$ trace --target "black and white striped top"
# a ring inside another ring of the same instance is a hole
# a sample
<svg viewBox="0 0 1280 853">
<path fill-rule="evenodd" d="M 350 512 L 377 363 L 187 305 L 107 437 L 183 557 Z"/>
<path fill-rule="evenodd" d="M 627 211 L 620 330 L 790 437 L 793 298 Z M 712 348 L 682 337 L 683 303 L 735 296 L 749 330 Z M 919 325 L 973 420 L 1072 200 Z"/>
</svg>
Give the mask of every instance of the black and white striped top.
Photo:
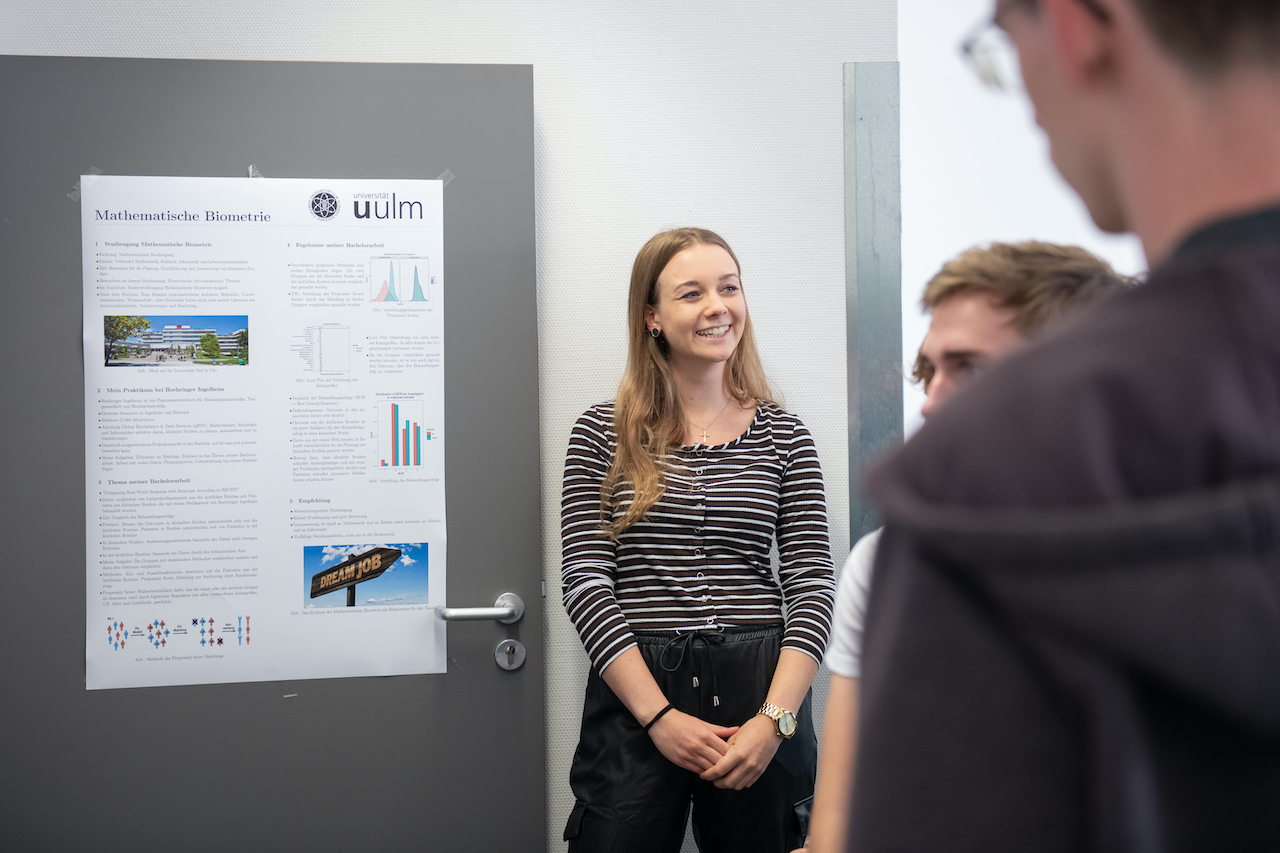
<svg viewBox="0 0 1280 853">
<path fill-rule="evenodd" d="M 667 457 L 666 492 L 643 519 L 622 534 L 616 544 L 600 529 L 600 488 L 615 455 L 617 440 L 613 425 L 613 402 L 593 406 L 578 419 L 571 434 L 565 469 L 562 502 L 562 599 L 594 665 L 601 671 L 635 643 L 633 632 L 650 633 L 717 627 L 760 627 L 785 625 L 783 648 L 797 648 L 820 662 L 830 634 L 835 595 L 821 470 L 812 438 L 799 419 L 771 404 L 761 404 L 746 432 L 726 445 L 675 447 Z M 630 483 L 615 486 L 614 517 L 622 515 L 634 492 Z M 775 533 L 780 555 L 780 584 L 772 575 L 768 556 Z"/>
</svg>

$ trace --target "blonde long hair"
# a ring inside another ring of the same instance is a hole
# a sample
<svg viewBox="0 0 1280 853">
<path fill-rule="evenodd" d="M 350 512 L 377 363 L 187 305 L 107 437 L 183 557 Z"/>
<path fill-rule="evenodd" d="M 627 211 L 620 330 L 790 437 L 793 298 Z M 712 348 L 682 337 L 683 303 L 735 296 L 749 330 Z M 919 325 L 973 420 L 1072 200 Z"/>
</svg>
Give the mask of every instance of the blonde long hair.
<svg viewBox="0 0 1280 853">
<path fill-rule="evenodd" d="M 616 396 L 614 414 L 617 452 L 601 487 L 602 528 L 615 538 L 643 518 L 666 490 L 664 457 L 683 438 L 685 418 L 664 338 L 653 338 L 646 326 L 646 310 L 658 301 L 657 278 L 675 255 L 697 244 L 723 247 L 741 272 L 737 257 L 722 236 L 701 228 L 681 228 L 656 234 L 641 248 L 633 264 L 628 301 L 628 355 L 626 369 Z M 725 380 L 730 397 L 744 405 L 774 401 L 759 357 L 748 310 L 744 317 L 739 341 L 726 365 Z M 613 493 L 622 482 L 632 484 L 635 493 L 621 518 L 611 519 L 617 507 Z"/>
</svg>

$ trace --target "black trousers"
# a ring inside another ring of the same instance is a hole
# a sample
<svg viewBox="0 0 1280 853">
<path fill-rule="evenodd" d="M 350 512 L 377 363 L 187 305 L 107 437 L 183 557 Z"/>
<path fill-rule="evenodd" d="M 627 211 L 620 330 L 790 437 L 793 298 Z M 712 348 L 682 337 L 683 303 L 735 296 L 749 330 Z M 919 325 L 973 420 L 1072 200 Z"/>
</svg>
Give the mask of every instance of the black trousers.
<svg viewBox="0 0 1280 853">
<path fill-rule="evenodd" d="M 817 751 L 809 694 L 797 712 L 798 730 L 792 739 L 783 741 L 768 768 L 752 786 L 741 791 L 723 790 L 667 760 L 617 696 L 592 667 L 587 684 L 580 738 L 569 777 L 576 802 L 563 834 L 571 853 L 678 853 L 692 806 L 695 841 L 702 853 L 784 853 L 800 845 L 807 828 L 816 775 Z M 667 698 L 679 710 L 720 726 L 740 725 L 753 717 L 765 699 L 779 657 L 782 631 L 775 629 L 688 635 L 647 635 L 639 637 L 640 652 Z"/>
</svg>

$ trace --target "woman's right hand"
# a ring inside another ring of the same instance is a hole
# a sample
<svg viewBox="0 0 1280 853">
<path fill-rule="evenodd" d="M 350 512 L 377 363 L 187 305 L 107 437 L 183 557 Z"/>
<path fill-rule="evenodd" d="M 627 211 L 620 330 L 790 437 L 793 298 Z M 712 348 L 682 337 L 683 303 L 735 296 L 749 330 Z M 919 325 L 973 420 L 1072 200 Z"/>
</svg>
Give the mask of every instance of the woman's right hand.
<svg viewBox="0 0 1280 853">
<path fill-rule="evenodd" d="M 700 774 L 716 764 L 729 748 L 726 740 L 738 731 L 738 726 L 727 727 L 714 725 L 672 708 L 650 728 L 649 735 L 661 753 L 671 762 L 687 770 Z"/>
<path fill-rule="evenodd" d="M 649 735 L 663 756 L 678 766 L 699 774 L 715 765 L 729 749 L 726 739 L 737 733 L 738 726 L 726 727 L 713 725 L 673 708 L 649 727 Z M 633 645 L 616 658 L 601 674 L 605 682 L 621 700 L 639 723 L 649 722 L 668 704 L 668 700 L 656 683 L 638 648 Z"/>
</svg>

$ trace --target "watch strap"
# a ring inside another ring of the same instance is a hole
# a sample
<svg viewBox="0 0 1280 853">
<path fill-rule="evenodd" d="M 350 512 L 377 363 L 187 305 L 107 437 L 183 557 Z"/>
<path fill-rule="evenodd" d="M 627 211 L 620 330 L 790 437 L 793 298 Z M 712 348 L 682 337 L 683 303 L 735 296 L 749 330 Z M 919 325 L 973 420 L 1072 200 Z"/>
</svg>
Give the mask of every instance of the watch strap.
<svg viewBox="0 0 1280 853">
<path fill-rule="evenodd" d="M 765 701 L 757 713 L 764 715 L 774 721 L 777 734 L 785 739 L 790 737 L 790 735 L 784 734 L 779 723 L 781 717 L 785 714 L 790 714 L 794 719 L 794 714 L 770 702 Z"/>
</svg>

